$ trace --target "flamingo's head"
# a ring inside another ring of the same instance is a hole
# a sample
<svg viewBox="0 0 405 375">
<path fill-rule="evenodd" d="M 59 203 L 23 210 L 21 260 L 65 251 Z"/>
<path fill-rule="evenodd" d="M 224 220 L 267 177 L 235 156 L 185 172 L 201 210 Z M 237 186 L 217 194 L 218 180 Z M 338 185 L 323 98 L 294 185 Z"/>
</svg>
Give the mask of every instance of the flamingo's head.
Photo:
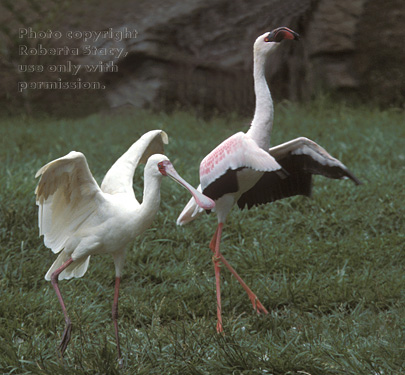
<svg viewBox="0 0 405 375">
<path fill-rule="evenodd" d="M 284 39 L 295 40 L 299 40 L 300 37 L 299 34 L 290 29 L 286 27 L 280 27 L 271 31 L 264 39 L 265 42 L 274 42 L 279 43 L 283 41 Z"/>
<path fill-rule="evenodd" d="M 270 31 L 272 32 L 267 32 L 257 38 L 255 42 L 254 47 L 255 52 L 263 53 L 266 54 L 272 50 L 281 43 L 284 39 L 293 40 L 299 40 L 300 37 L 299 34 L 290 29 L 286 27 L 280 27 Z"/>
</svg>

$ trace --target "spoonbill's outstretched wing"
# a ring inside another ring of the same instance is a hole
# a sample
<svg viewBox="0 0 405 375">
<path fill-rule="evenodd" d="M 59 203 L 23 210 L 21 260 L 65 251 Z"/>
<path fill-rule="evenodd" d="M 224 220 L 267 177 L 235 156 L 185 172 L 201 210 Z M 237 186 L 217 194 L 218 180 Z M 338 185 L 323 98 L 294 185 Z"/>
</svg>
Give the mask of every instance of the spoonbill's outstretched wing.
<svg viewBox="0 0 405 375">
<path fill-rule="evenodd" d="M 114 163 L 105 176 L 101 185 L 101 190 L 106 193 L 112 194 L 123 193 L 134 195 L 133 186 L 133 178 L 135 170 L 140 163 L 145 163 L 152 154 L 162 154 L 164 150 L 164 144 L 168 144 L 168 136 L 163 130 L 154 130 L 146 133 L 140 138 Z"/>
<path fill-rule="evenodd" d="M 345 165 L 337 159 L 331 156 L 326 150 L 310 139 L 304 137 L 300 137 L 290 141 L 274 147 L 269 150 L 270 153 L 288 174 L 286 178 L 281 178 L 273 173 L 265 173 L 255 186 L 241 196 L 238 201 L 239 208 L 244 208 L 246 204 L 249 208 L 253 206 L 275 201 L 284 198 L 296 195 L 303 195 L 310 196 L 312 188 L 312 175 L 316 174 L 335 179 L 350 179 L 357 185 L 362 184 Z"/>
<path fill-rule="evenodd" d="M 36 202 L 39 207 L 38 223 L 40 235 L 44 235 L 44 243 L 48 247 L 55 253 L 61 252 L 69 238 L 82 224 L 86 219 L 102 206 L 104 198 L 100 188 L 90 172 L 85 156 L 79 152 L 72 151 L 65 156 L 50 162 L 37 171 L 36 177 L 41 177 L 35 191 L 36 197 Z"/>
</svg>

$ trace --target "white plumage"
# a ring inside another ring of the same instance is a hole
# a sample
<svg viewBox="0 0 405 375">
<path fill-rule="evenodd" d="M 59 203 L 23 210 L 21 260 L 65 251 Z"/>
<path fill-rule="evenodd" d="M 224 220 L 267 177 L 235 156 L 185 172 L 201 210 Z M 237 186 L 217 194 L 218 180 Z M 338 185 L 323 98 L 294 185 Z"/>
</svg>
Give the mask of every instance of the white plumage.
<svg viewBox="0 0 405 375">
<path fill-rule="evenodd" d="M 126 245 L 151 226 L 160 204 L 160 185 L 163 176 L 169 176 L 188 189 L 198 203 L 205 209 L 213 209 L 214 202 L 197 191 L 179 176 L 166 156 L 160 154 L 163 150 L 163 144 L 168 142 L 167 134 L 159 129 L 145 134 L 136 142 L 118 159 L 107 173 L 100 188 L 90 172 L 86 159 L 82 153 L 74 151 L 45 165 L 36 174 L 40 179 L 35 192 L 38 207 L 38 222 L 40 235 L 44 235 L 44 244 L 59 255 L 44 277 L 51 281 L 62 307 L 65 316 L 66 326 L 60 346 L 62 356 L 70 339 L 71 324 L 58 285 L 58 280 L 84 276 L 89 264 L 90 256 L 96 254 L 111 254 L 114 260 L 116 277 L 116 283 L 113 310 L 113 318 L 115 326 L 118 354 L 121 359 L 118 335 L 117 319 L 118 315 L 118 290 L 125 257 Z M 144 171 L 144 191 L 142 205 L 137 201 L 132 187 L 134 172 L 139 163 L 146 163 Z"/>
</svg>

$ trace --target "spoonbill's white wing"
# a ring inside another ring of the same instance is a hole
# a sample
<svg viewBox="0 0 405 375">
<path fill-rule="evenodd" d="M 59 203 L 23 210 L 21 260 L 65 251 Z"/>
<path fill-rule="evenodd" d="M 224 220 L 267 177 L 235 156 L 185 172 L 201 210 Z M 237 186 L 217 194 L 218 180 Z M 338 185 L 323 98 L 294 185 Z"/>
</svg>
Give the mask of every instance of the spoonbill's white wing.
<svg viewBox="0 0 405 375">
<path fill-rule="evenodd" d="M 146 133 L 140 138 L 114 163 L 105 176 L 101 185 L 101 190 L 106 193 L 112 194 L 123 193 L 134 195 L 133 186 L 133 178 L 135 170 L 139 163 L 145 163 L 152 154 L 162 154 L 164 150 L 164 144 L 168 144 L 168 136 L 163 130 L 154 130 Z"/>
<path fill-rule="evenodd" d="M 48 247 L 55 253 L 60 252 L 64 247 L 66 242 L 73 233 L 81 226 L 84 221 L 98 209 L 101 209 L 104 199 L 103 195 L 97 183 L 90 172 L 85 156 L 79 152 L 72 151 L 65 156 L 50 162 L 41 168 L 37 173 L 35 177 L 41 177 L 35 191 L 36 197 L 36 202 L 39 207 L 38 223 L 39 227 L 40 235 L 44 235 L 44 243 Z"/>
<path fill-rule="evenodd" d="M 303 137 L 298 138 L 274 147 L 269 150 L 270 153 L 288 174 L 286 178 L 281 178 L 273 173 L 265 173 L 256 185 L 242 195 L 238 201 L 238 206 L 243 209 L 247 204 L 248 208 L 253 206 L 296 195 L 303 195 L 310 196 L 312 188 L 312 175 L 316 174 L 335 179 L 351 179 L 357 185 L 362 183 L 348 170 L 346 166 L 337 159 L 331 156 L 326 150 L 310 139 Z"/>
<path fill-rule="evenodd" d="M 200 166 L 200 180 L 203 193 L 213 199 L 217 199 L 223 195 L 229 193 L 237 192 L 239 188 L 237 178 L 235 171 L 246 168 L 262 172 L 277 172 L 282 175 L 282 168 L 272 156 L 267 152 L 263 150 L 248 136 L 242 132 L 239 132 L 230 137 L 223 142 L 204 158 Z"/>
</svg>

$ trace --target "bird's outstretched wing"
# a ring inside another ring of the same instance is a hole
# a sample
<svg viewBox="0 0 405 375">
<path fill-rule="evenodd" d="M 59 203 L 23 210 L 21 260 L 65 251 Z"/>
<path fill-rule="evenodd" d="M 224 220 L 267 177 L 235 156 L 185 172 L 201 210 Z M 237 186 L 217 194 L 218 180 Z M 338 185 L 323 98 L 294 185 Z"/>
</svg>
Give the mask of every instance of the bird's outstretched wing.
<svg viewBox="0 0 405 375">
<path fill-rule="evenodd" d="M 146 162 L 150 156 L 157 153 L 160 154 L 164 152 L 164 144 L 168 144 L 168 136 L 163 130 L 154 130 L 146 133 L 140 138 L 114 163 L 105 176 L 101 185 L 101 190 L 106 193 L 112 194 L 123 193 L 133 194 L 133 177 L 137 166 L 141 163 L 146 163 Z"/>
<path fill-rule="evenodd" d="M 69 238 L 89 216 L 93 214 L 101 205 L 104 201 L 103 195 L 97 183 L 90 172 L 85 156 L 79 152 L 72 151 L 65 156 L 50 162 L 38 170 L 35 177 L 41 177 L 35 191 L 36 197 L 36 202 L 39 207 L 38 220 L 40 235 L 44 235 L 44 242 L 47 247 L 51 248 L 54 253 L 60 252 L 64 247 Z"/>
<path fill-rule="evenodd" d="M 300 137 L 270 149 L 269 152 L 289 175 L 285 178 L 279 178 L 275 173 L 265 173 L 254 187 L 242 195 L 238 201 L 238 206 L 243 209 L 246 204 L 249 208 L 255 205 L 259 205 L 295 195 L 303 195 L 310 196 L 312 188 L 312 175 L 316 174 L 335 179 L 351 179 L 357 186 L 362 182 L 350 172 L 346 166 L 337 159 L 333 157 L 323 148 L 313 141 L 304 137 Z"/>
<path fill-rule="evenodd" d="M 200 166 L 200 180 L 203 193 L 213 199 L 217 199 L 225 194 L 238 191 L 238 186 L 236 174 L 239 169 L 246 168 L 264 172 L 273 172 L 282 174 L 282 168 L 276 160 L 268 153 L 260 148 L 250 137 L 242 132 L 239 132 L 230 137 L 223 142 L 204 158 Z"/>
<path fill-rule="evenodd" d="M 286 176 L 280 164 L 268 153 L 260 148 L 250 137 L 242 132 L 238 132 L 227 139 L 218 146 L 202 160 L 200 167 L 200 179 L 201 183 L 197 189 L 201 191 L 212 199 L 217 199 L 226 194 L 237 192 L 239 188 L 237 177 L 237 173 L 240 169 L 247 168 L 258 171 L 274 173 L 282 178 Z M 184 225 L 200 216 L 205 211 L 198 207 L 194 199 L 195 198 L 191 198 L 177 219 L 177 225 Z"/>
</svg>

